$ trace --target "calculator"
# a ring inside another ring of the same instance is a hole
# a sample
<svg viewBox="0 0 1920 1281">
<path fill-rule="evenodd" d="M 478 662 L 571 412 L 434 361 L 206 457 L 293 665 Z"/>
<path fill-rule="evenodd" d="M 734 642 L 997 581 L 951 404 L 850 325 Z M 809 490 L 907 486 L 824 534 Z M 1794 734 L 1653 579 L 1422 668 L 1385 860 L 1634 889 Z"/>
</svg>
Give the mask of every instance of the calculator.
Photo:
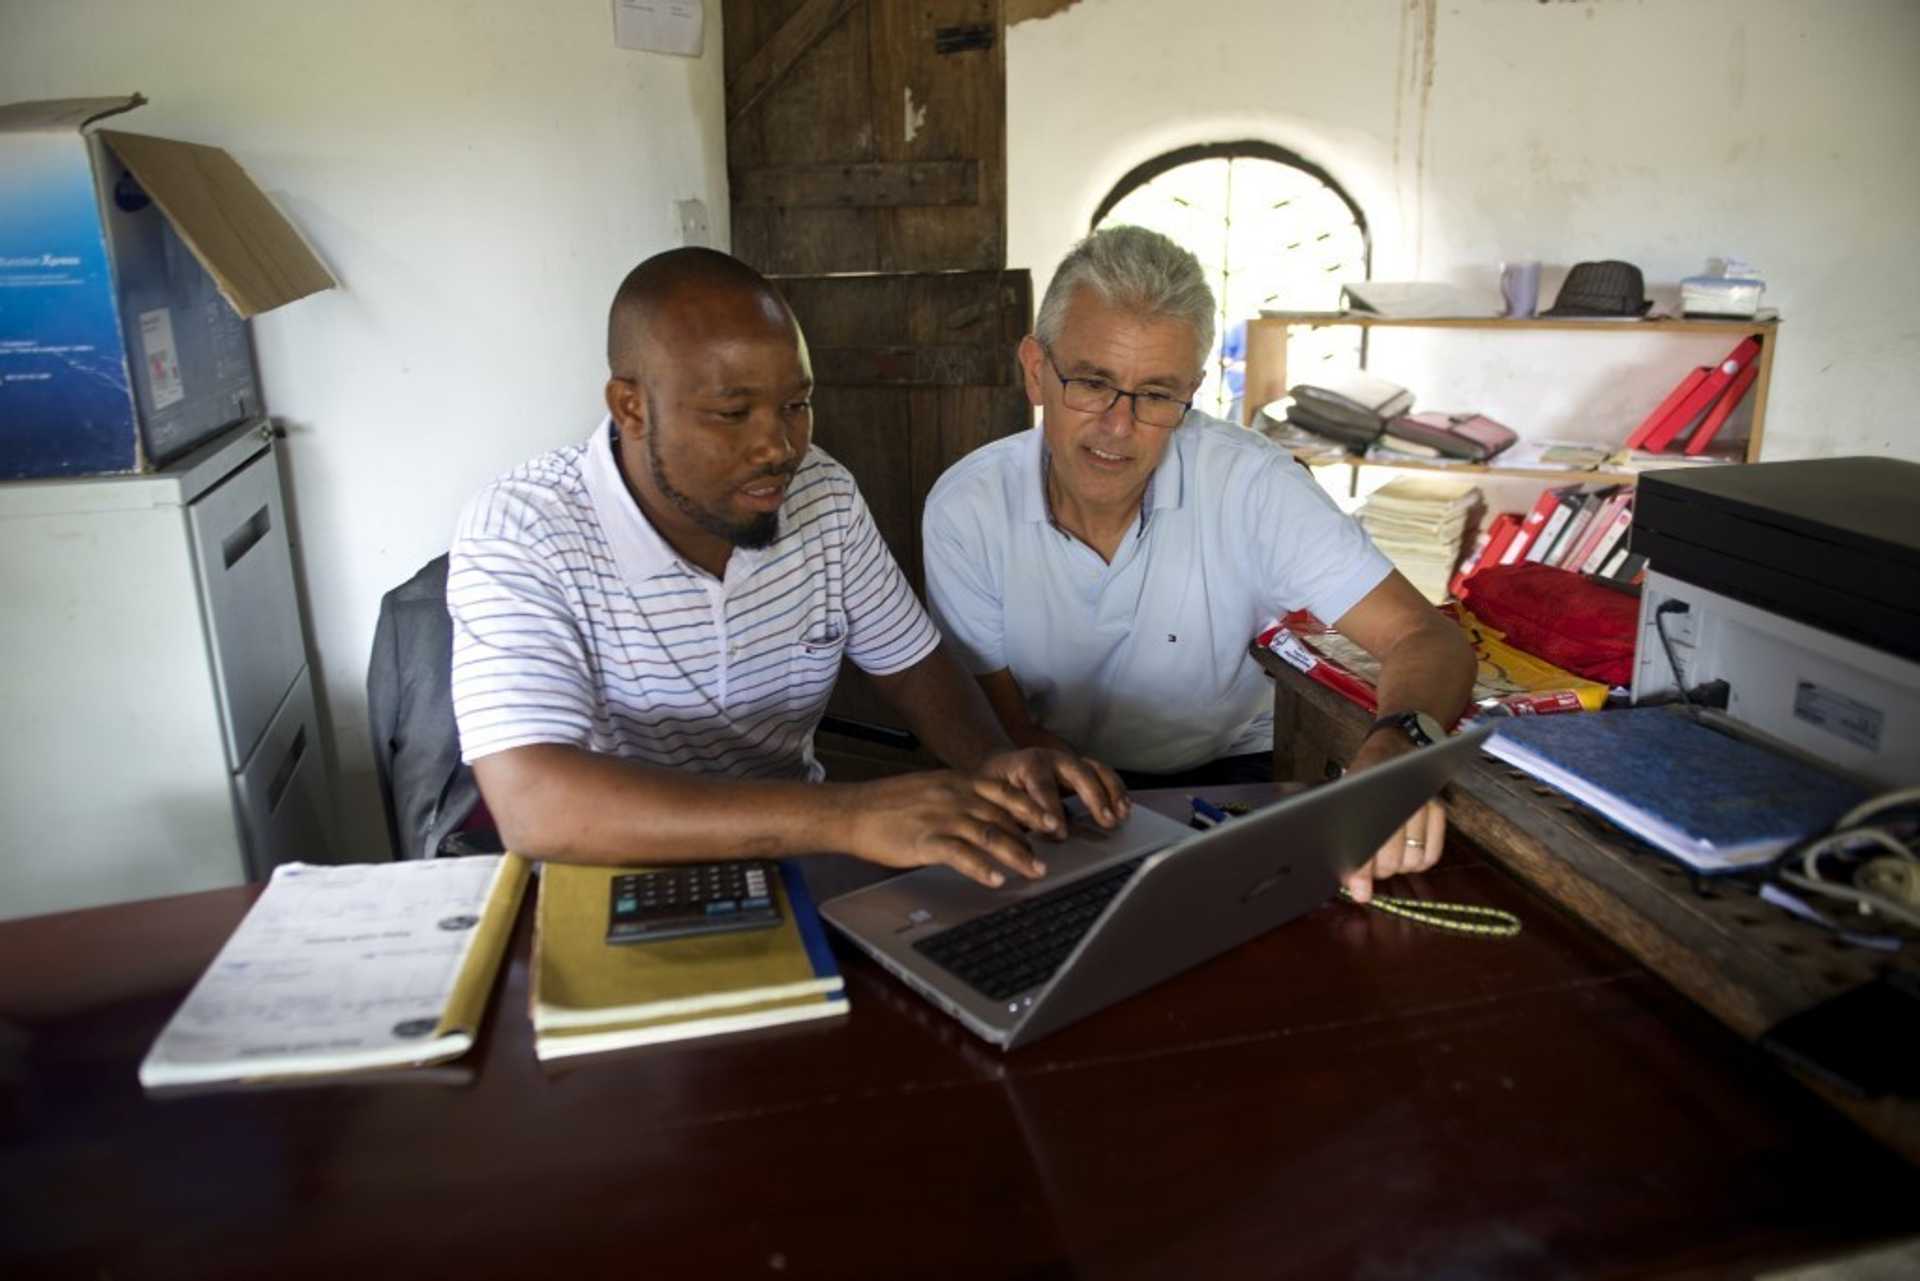
<svg viewBox="0 0 1920 1281">
<path fill-rule="evenodd" d="M 782 919 L 771 882 L 778 872 L 771 861 L 754 860 L 678 865 L 618 874 L 611 880 L 607 944 L 621 944 L 705 934 L 763 929 L 776 925 Z"/>
</svg>

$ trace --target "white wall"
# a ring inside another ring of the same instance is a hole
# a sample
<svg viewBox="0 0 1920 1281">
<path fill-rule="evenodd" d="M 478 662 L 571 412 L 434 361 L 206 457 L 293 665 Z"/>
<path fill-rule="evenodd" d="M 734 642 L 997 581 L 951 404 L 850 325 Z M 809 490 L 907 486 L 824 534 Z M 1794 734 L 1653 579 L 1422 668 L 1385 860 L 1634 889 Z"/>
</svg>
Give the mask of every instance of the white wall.
<svg viewBox="0 0 1920 1281">
<path fill-rule="evenodd" d="M 1920 186 L 1909 135 L 1920 125 L 1920 4 L 1900 0 L 1424 0 L 1214 0 L 1173 10 L 1154 0 L 1085 0 L 1052 17 L 1017 24 L 1008 31 L 1009 261 L 1044 282 L 1114 182 L 1142 160 L 1188 144 L 1258 137 L 1292 149 L 1328 169 L 1362 205 L 1373 231 L 1375 279 L 1435 279 L 1493 287 L 1499 260 L 1533 256 L 1549 264 L 1543 308 L 1569 263 L 1619 257 L 1639 264 L 1656 294 L 1726 252 L 1754 261 L 1769 281 L 1765 302 L 1783 313 L 1764 442 L 1766 459 L 1855 452 L 1920 457 L 1920 254 L 1913 250 Z M 1714 339 L 1698 350 L 1629 352 L 1611 337 L 1480 336 L 1447 344 L 1429 340 L 1390 370 L 1431 408 L 1505 410 L 1517 426 L 1573 436 L 1617 433 L 1622 414 L 1650 406 L 1679 373 L 1730 345 Z M 1594 414 L 1595 397 L 1614 398 L 1613 413 Z"/>
<path fill-rule="evenodd" d="M 626 52 L 613 47 L 609 0 L 169 0 L 149 5 L 80 0 L 0 0 L 0 101 L 141 91 L 152 101 L 116 127 L 225 146 L 304 232 L 344 286 L 257 319 L 255 333 L 267 407 L 288 424 L 294 535 L 308 597 L 317 676 L 335 731 L 343 854 L 364 856 L 386 847 L 367 745 L 364 675 L 380 595 L 444 548 L 461 502 L 488 478 L 545 449 L 586 436 L 600 410 L 606 305 L 626 268 L 678 242 L 672 202 L 696 196 L 711 210 L 716 245 L 727 243 L 719 8 L 710 4 L 706 51 L 700 60 Z"/>
</svg>

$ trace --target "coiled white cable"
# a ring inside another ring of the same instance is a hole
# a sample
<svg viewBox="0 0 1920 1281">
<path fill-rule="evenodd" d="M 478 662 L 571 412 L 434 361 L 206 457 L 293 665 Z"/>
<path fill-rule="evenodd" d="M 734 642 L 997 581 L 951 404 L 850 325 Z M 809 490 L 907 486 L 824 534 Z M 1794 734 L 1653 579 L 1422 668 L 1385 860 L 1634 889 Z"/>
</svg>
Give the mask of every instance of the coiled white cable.
<svg viewBox="0 0 1920 1281">
<path fill-rule="evenodd" d="M 1920 929 L 1920 856 L 1896 834 L 1880 826 L 1865 826 L 1867 819 L 1894 809 L 1920 805 L 1920 786 L 1893 790 L 1865 801 L 1842 816 L 1828 833 L 1811 841 L 1798 852 L 1799 871 L 1783 867 L 1776 874 L 1786 883 L 1817 894 L 1853 903 L 1864 913 L 1876 912 Z M 1826 877 L 1819 862 L 1823 856 L 1865 845 L 1879 846 L 1889 853 L 1868 860 L 1855 870 L 1850 883 Z"/>
</svg>

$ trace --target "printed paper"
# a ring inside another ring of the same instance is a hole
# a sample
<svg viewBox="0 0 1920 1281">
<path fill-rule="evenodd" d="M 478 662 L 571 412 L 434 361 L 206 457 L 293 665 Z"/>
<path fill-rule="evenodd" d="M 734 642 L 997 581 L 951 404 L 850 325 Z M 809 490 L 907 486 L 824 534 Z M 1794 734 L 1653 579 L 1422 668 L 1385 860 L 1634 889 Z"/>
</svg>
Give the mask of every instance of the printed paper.
<svg viewBox="0 0 1920 1281">
<path fill-rule="evenodd" d="M 619 48 L 700 57 L 703 51 L 704 10 L 702 0 L 613 0 L 616 44 Z"/>
<path fill-rule="evenodd" d="M 158 412 L 184 400 L 186 395 L 181 377 L 169 309 L 161 308 L 140 314 L 139 322 L 152 410 Z"/>
</svg>

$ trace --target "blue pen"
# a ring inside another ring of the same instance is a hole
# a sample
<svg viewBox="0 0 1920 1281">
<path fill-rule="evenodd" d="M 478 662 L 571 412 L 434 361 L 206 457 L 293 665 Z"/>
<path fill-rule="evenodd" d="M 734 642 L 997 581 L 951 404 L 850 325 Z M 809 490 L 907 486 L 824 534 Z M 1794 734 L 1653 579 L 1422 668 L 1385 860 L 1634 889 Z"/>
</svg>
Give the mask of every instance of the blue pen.
<svg viewBox="0 0 1920 1281">
<path fill-rule="evenodd" d="M 1190 796 L 1189 799 L 1195 818 L 1209 827 L 1229 821 L 1230 815 L 1206 800 L 1197 796 Z"/>
</svg>

